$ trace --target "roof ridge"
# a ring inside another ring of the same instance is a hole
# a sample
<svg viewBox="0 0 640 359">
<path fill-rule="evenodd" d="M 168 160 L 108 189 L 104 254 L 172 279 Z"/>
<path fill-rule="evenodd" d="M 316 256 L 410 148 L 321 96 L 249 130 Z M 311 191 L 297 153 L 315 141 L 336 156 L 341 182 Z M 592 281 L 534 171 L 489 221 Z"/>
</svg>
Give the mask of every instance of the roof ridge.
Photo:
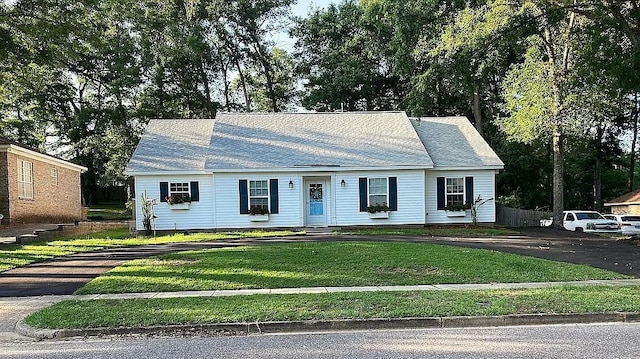
<svg viewBox="0 0 640 359">
<path fill-rule="evenodd" d="M 324 112 L 224 112 L 222 111 L 217 114 L 223 115 L 244 116 L 274 116 L 287 115 L 285 116 L 294 115 L 334 115 L 339 114 L 343 115 L 366 114 L 402 114 L 406 111 L 346 111 Z"/>
</svg>

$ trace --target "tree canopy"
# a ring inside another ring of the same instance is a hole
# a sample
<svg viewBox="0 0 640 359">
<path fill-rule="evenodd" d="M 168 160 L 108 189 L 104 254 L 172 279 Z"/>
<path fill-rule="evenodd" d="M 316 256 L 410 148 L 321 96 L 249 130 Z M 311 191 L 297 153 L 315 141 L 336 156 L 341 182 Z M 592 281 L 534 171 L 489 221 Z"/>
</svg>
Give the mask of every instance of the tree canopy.
<svg viewBox="0 0 640 359">
<path fill-rule="evenodd" d="M 404 110 L 411 116 L 466 115 L 506 163 L 505 171 L 497 177 L 499 202 L 525 208 L 554 207 L 556 214 L 566 207 L 601 208 L 603 201 L 637 187 L 635 172 L 640 86 L 640 10 L 636 1 L 533 0 L 343 0 L 323 8 L 312 8 L 305 17 L 291 18 L 292 0 L 140 0 L 93 0 L 87 1 L 15 0 L 0 3 L 0 130 L 2 135 L 62 156 L 89 168 L 83 179 L 85 203 L 90 204 L 98 188 L 125 181 L 124 168 L 147 121 L 152 118 L 213 118 L 218 111 L 292 111 L 301 108 L 318 111 Z M 292 48 L 277 47 L 274 36 L 285 31 L 296 41 Z"/>
</svg>

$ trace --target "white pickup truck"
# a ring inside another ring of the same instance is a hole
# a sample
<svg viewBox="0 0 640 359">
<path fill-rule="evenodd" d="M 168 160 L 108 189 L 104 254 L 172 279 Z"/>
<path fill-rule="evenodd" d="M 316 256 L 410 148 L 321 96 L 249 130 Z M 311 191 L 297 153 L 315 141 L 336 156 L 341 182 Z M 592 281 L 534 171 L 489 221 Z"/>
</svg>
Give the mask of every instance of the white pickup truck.
<svg viewBox="0 0 640 359">
<path fill-rule="evenodd" d="M 568 230 L 579 232 L 605 232 L 614 233 L 620 231 L 620 224 L 616 221 L 610 220 L 603 217 L 600 213 L 593 211 L 572 210 L 572 211 L 563 211 L 563 227 Z"/>
<path fill-rule="evenodd" d="M 563 227 L 567 230 L 581 232 L 592 232 L 615 233 L 620 231 L 620 225 L 617 221 L 606 219 L 600 213 L 593 211 L 579 210 L 563 211 Z M 540 221 L 540 227 L 550 227 L 553 223 L 553 217 L 549 219 L 544 219 Z"/>
</svg>

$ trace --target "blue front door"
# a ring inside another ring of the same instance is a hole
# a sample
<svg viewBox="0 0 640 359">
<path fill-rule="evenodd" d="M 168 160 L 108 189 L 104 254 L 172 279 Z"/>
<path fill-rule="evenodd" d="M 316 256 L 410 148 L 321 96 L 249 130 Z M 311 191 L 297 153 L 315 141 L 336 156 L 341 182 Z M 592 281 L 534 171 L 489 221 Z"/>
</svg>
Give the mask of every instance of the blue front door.
<svg viewBox="0 0 640 359">
<path fill-rule="evenodd" d="M 327 190 L 325 181 L 317 180 L 313 181 L 305 181 L 305 217 L 307 226 L 326 226 L 327 224 L 326 218 L 327 206 Z"/>
</svg>

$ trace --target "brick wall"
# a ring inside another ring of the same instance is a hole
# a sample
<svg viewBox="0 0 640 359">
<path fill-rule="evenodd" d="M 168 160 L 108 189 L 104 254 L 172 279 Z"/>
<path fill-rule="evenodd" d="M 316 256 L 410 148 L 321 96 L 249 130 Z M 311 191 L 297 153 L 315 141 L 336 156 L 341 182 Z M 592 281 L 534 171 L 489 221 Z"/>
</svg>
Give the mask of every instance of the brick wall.
<svg viewBox="0 0 640 359">
<path fill-rule="evenodd" d="M 82 219 L 80 179 L 80 172 L 57 165 L 14 153 L 6 153 L 7 157 L 8 181 L 8 187 L 10 207 L 10 223 L 29 223 L 62 222 L 77 221 Z M 17 163 L 19 158 L 33 163 L 33 175 L 34 199 L 18 199 L 18 180 Z M 58 170 L 58 178 L 57 185 L 53 182 L 51 172 L 54 167 Z"/>
<path fill-rule="evenodd" d="M 640 205 L 618 205 L 616 206 L 611 206 L 611 210 L 612 214 L 629 214 L 640 215 Z"/>
<path fill-rule="evenodd" d="M 4 217 L 4 219 L 0 220 L 0 225 L 7 224 L 9 223 L 9 207 L 8 184 L 7 157 L 7 152 L 0 152 L 0 212 Z"/>
<path fill-rule="evenodd" d="M 80 222 L 74 225 L 59 225 L 58 228 L 44 231 L 40 231 L 33 235 L 26 235 L 20 236 L 15 240 L 19 243 L 25 243 L 38 241 L 51 240 L 62 237 L 77 235 L 84 235 L 107 230 L 111 230 L 125 228 L 129 225 L 125 222 L 113 221 L 115 222 Z"/>
</svg>

